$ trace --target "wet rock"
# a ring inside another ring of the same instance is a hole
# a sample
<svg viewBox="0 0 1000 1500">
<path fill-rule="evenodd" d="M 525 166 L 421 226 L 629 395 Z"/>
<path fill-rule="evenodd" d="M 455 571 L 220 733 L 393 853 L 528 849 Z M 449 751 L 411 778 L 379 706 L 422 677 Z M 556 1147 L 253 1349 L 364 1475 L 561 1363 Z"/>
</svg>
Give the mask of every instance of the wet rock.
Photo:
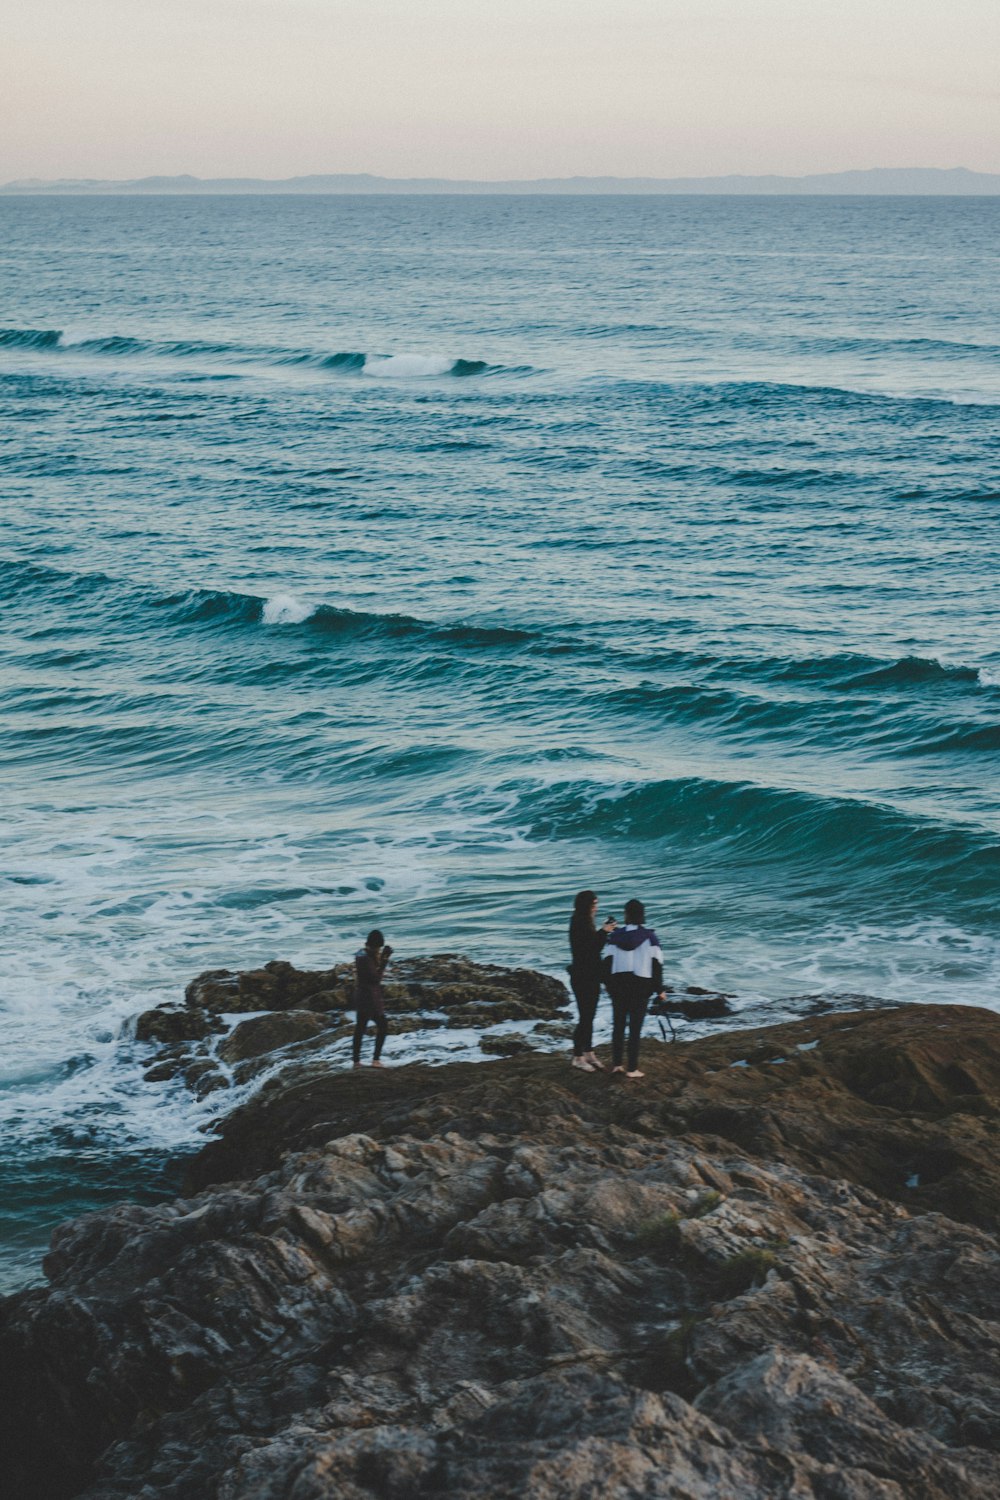
<svg viewBox="0 0 1000 1500">
<path fill-rule="evenodd" d="M 336 1013 L 331 1013 L 321 1031 L 301 1041 L 290 1043 L 233 1065 L 233 1078 L 237 1084 L 242 1085 L 267 1072 L 279 1071 L 283 1076 L 309 1064 L 314 1056 L 323 1060 L 321 1066 L 328 1070 L 330 1065 L 327 1056 L 331 1045 L 351 1035 L 354 1028 L 354 1019 L 338 1022 Z"/>
<path fill-rule="evenodd" d="M 286 1010 L 303 1006 L 306 1000 L 332 992 L 338 995 L 351 970 L 345 965 L 325 971 L 303 971 L 284 961 L 273 961 L 259 969 L 236 972 L 225 970 L 208 971 L 191 982 L 184 993 L 187 1006 L 217 1014 L 245 1011 Z"/>
<path fill-rule="evenodd" d="M 334 987 L 308 993 L 299 1003 L 302 1009 L 320 1013 L 341 1012 L 353 1006 L 353 972 L 345 972 L 340 982 Z M 333 973 L 340 973 L 339 967 Z"/>
<path fill-rule="evenodd" d="M 199 976 L 187 986 L 185 1010 L 169 1005 L 144 1013 L 137 1024 L 140 1041 L 193 1041 L 184 1069 L 167 1068 L 171 1055 L 165 1045 L 145 1076 L 152 1082 L 182 1074 L 199 1094 L 228 1082 L 212 1060 L 216 1057 L 236 1067 L 236 1081 L 243 1084 L 274 1065 L 292 1068 L 308 1057 L 311 1042 L 321 1051 L 339 1038 L 353 1006 L 354 963 L 342 963 L 322 971 L 300 970 L 288 962 L 276 961 L 251 971 L 211 970 Z M 478 964 L 458 954 L 394 960 L 384 989 L 392 1030 L 397 1034 L 445 1026 L 481 1030 L 502 1021 L 547 1020 L 563 1015 L 568 993 L 561 982 L 533 971 Z M 215 1037 L 226 1029 L 222 1016 L 255 1012 L 216 1045 Z"/>
<path fill-rule="evenodd" d="M 385 984 L 389 1008 L 408 1011 L 423 1009 L 442 1010 L 517 1000 L 540 1015 L 548 1015 L 567 1003 L 567 990 L 559 981 L 533 971 L 478 964 L 457 954 L 393 960 Z M 187 988 L 185 996 L 188 1007 L 215 1014 L 304 1008 L 318 1011 L 347 1008 L 352 1002 L 354 963 L 341 963 L 323 971 L 300 970 L 286 961 L 273 961 L 259 969 L 243 971 L 213 970 L 198 976 Z"/>
<path fill-rule="evenodd" d="M 196 1097 L 200 1099 L 213 1092 L 229 1087 L 229 1080 L 213 1061 L 208 1059 L 198 1059 L 184 1063 L 179 1070 L 187 1086 Z"/>
<path fill-rule="evenodd" d="M 0 1428 L 11 1500 L 474 1500 L 683 1500 L 993 1500 L 1000 1491 L 1000 1420 L 994 1387 L 1000 1349 L 1000 1175 L 994 1146 L 1000 1117 L 1000 1016 L 943 1005 L 818 1018 L 676 1046 L 644 1043 L 645 1080 L 635 1084 L 572 1070 L 566 1058 L 536 1053 L 492 1062 L 334 1074 L 315 1060 L 273 1079 L 232 1116 L 192 1170 L 189 1197 L 153 1206 L 119 1205 L 60 1227 L 45 1267 L 51 1284 L 10 1298 L 0 1310 Z"/>
<path fill-rule="evenodd" d="M 391 1016 L 390 1027 L 391 1036 L 397 1036 L 427 1030 L 437 1029 L 447 1025 L 447 1020 L 443 1016 L 423 1015 L 402 1015 L 395 1013 Z"/>
<path fill-rule="evenodd" d="M 167 1081 L 177 1076 L 183 1066 L 182 1060 L 177 1058 L 169 1058 L 156 1064 L 145 1071 L 143 1075 L 144 1081 L 151 1082 L 160 1082 Z"/>
<path fill-rule="evenodd" d="M 135 1036 L 137 1041 L 144 1042 L 174 1043 L 180 1041 L 202 1040 L 225 1029 L 223 1023 L 213 1016 L 200 1009 L 189 1008 L 159 1007 L 141 1013 L 135 1024 Z"/>
<path fill-rule="evenodd" d="M 528 969 L 507 969 L 497 965 L 479 964 L 460 955 L 438 955 L 430 957 L 419 957 L 392 963 L 394 976 L 412 987 L 422 986 L 436 1001 L 435 1008 L 443 1009 L 465 1004 L 471 999 L 487 997 L 494 999 L 514 995 L 540 1008 L 557 1009 L 567 1003 L 568 991 L 561 981 Z"/>
<path fill-rule="evenodd" d="M 513 1056 L 535 1050 L 529 1040 L 521 1033 L 509 1033 L 481 1037 L 479 1044 L 480 1049 L 485 1055 L 501 1057 Z"/>
<path fill-rule="evenodd" d="M 656 1002 L 650 1007 L 651 1013 L 683 1017 L 689 1020 L 711 1020 L 724 1018 L 733 1014 L 733 1009 L 728 996 L 700 990 L 695 987 L 689 987 L 687 991 L 680 993 L 669 993 L 665 1001 Z"/>
<path fill-rule="evenodd" d="M 218 1056 L 224 1061 L 231 1063 L 240 1062 L 318 1035 L 326 1029 L 326 1018 L 309 1010 L 291 1010 L 268 1015 L 256 1016 L 238 1024 L 218 1046 Z"/>
<path fill-rule="evenodd" d="M 516 997 L 505 996 L 485 1003 L 458 1006 L 448 1011 L 447 1026 L 457 1029 L 478 1029 L 496 1024 L 503 1021 L 517 1021 L 532 1020 L 549 1012 L 527 1003 Z"/>
<path fill-rule="evenodd" d="M 571 1040 L 575 1029 L 573 1024 L 568 1021 L 544 1022 L 536 1023 L 532 1028 L 532 1033 L 539 1036 L 553 1038 L 567 1041 Z"/>
</svg>

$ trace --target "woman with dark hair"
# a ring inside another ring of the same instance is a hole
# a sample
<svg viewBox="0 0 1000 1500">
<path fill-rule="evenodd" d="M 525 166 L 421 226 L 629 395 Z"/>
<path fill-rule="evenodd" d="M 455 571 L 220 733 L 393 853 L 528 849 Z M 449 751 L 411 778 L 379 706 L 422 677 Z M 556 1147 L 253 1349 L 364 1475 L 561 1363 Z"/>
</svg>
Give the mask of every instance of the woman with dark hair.
<svg viewBox="0 0 1000 1500">
<path fill-rule="evenodd" d="M 599 904 L 596 892 L 585 890 L 577 893 L 569 929 L 569 938 L 572 958 L 569 970 L 571 985 L 578 1009 L 579 1021 L 574 1033 L 572 1066 L 588 1072 L 604 1071 L 593 1050 L 593 1025 L 602 979 L 601 954 L 608 935 L 616 925 L 614 919 L 609 917 L 600 929 L 595 928 L 595 917 Z"/>
<path fill-rule="evenodd" d="M 353 1068 L 360 1068 L 361 1045 L 369 1021 L 375 1020 L 376 1030 L 373 1067 L 382 1068 L 381 1055 L 388 1029 L 382 980 L 392 950 L 385 942 L 383 933 L 375 928 L 368 935 L 365 945 L 355 956 L 355 999 L 357 1018 L 352 1041 Z"/>
</svg>

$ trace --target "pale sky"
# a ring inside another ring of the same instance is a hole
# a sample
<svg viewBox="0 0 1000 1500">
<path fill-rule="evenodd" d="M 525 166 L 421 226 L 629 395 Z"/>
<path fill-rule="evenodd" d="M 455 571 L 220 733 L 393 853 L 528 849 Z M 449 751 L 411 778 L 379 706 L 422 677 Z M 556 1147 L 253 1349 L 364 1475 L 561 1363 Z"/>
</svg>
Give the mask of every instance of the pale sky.
<svg viewBox="0 0 1000 1500">
<path fill-rule="evenodd" d="M 665 176 L 776 172 L 793 174 L 879 166 L 955 166 L 1000 171 L 1000 0 L 471 0 L 0 0 L 0 178 L 82 176 L 119 178 L 155 174 L 279 177 L 306 173 L 366 171 L 384 175 L 490 178 L 612 174 Z"/>
</svg>

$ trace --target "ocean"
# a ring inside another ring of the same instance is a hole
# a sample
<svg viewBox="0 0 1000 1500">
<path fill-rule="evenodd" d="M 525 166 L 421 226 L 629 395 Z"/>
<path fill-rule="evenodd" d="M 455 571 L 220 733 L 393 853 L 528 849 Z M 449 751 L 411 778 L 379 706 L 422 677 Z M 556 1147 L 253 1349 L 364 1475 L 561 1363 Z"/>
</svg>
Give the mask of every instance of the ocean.
<svg viewBox="0 0 1000 1500">
<path fill-rule="evenodd" d="M 4 810 L 0 1094 L 0 1289 L 34 1281 L 53 1224 L 104 1202 L 165 1193 L 221 1103 L 144 1081 L 128 1021 L 208 967 L 251 967 L 275 957 L 319 967 L 347 957 L 376 922 L 400 954 L 448 951 L 560 973 L 573 893 L 593 886 L 607 914 L 638 894 L 664 942 L 669 981 L 727 990 L 746 1019 L 780 1018 L 810 996 L 1000 1005 L 1000 198 L 0 198 L 0 695 Z M 420 1051 L 409 1036 L 389 1045 L 397 1062 Z"/>
</svg>

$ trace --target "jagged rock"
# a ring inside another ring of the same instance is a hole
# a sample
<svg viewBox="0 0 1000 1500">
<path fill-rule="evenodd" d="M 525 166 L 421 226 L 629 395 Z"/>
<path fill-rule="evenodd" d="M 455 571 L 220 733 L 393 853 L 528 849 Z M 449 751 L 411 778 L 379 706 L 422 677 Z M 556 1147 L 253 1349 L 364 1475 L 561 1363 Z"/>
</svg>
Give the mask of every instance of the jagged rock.
<svg viewBox="0 0 1000 1500">
<path fill-rule="evenodd" d="M 313 1061 L 274 1079 L 233 1115 L 191 1171 L 191 1196 L 150 1207 L 119 1205 L 60 1227 L 45 1267 L 51 1284 L 10 1298 L 0 1311 L 0 1428 L 11 1500 L 591 1500 L 993 1500 L 1000 1491 L 1000 1415 L 995 1392 L 1000 1340 L 1000 1173 L 995 1146 L 1000 1102 L 1000 1016 L 959 1007 L 912 1007 L 714 1036 L 685 1046 L 644 1045 L 642 1083 L 572 1071 L 566 1058 L 534 1053 L 491 1063 L 334 1074 Z"/>
<path fill-rule="evenodd" d="M 143 1077 L 146 1082 L 160 1082 L 167 1081 L 177 1076 L 183 1066 L 183 1061 L 178 1058 L 169 1058 L 144 1071 Z"/>
<path fill-rule="evenodd" d="M 136 1041 L 145 1042 L 174 1043 L 180 1041 L 202 1040 L 213 1034 L 224 1030 L 223 1022 L 199 1009 L 164 1007 L 155 1008 L 141 1013 L 135 1023 Z"/>
<path fill-rule="evenodd" d="M 344 972 L 340 982 L 334 987 L 308 993 L 299 1003 L 302 1009 L 322 1013 L 328 1013 L 334 1011 L 343 1011 L 353 1006 L 353 974 Z M 333 973 L 340 973 L 340 966 Z"/>
<path fill-rule="evenodd" d="M 447 1022 L 444 1017 L 431 1015 L 403 1015 L 393 1013 L 390 1024 L 392 1037 L 424 1030 L 432 1030 L 446 1026 Z"/>
<path fill-rule="evenodd" d="M 571 1041 L 575 1027 L 567 1020 L 552 1022 L 538 1022 L 532 1028 L 532 1034 L 562 1040 Z"/>
<path fill-rule="evenodd" d="M 184 997 L 189 1007 L 218 1014 L 246 1011 L 285 1010 L 302 1007 L 308 998 L 314 1002 L 312 1008 L 319 1009 L 316 997 L 333 992 L 336 996 L 349 972 L 347 965 L 325 971 L 301 971 L 286 961 L 273 961 L 258 969 L 236 973 L 226 970 L 207 971 L 188 984 Z"/>
<path fill-rule="evenodd" d="M 351 1035 L 354 1029 L 354 1018 L 337 1024 L 336 1018 L 330 1015 L 324 1028 L 314 1035 L 278 1048 L 274 1053 L 266 1051 L 233 1065 L 233 1079 L 240 1086 L 267 1072 L 278 1069 L 283 1075 L 297 1070 L 300 1066 L 308 1065 L 314 1054 L 323 1057 L 332 1043 Z M 328 1064 L 325 1060 L 321 1066 L 328 1068 Z M 270 1017 L 260 1017 L 264 1021 Z"/>
<path fill-rule="evenodd" d="M 353 1006 L 354 963 L 342 963 L 323 971 L 300 970 L 288 962 L 274 961 L 258 969 L 238 972 L 223 969 L 204 972 L 187 986 L 184 1010 L 170 1004 L 142 1014 L 137 1024 L 138 1041 L 194 1041 L 182 1067 L 172 1065 L 173 1054 L 165 1045 L 146 1074 L 147 1081 L 165 1080 L 180 1074 L 199 1095 L 228 1083 L 213 1059 L 236 1065 L 235 1081 L 243 1084 L 276 1063 L 292 1069 L 308 1056 L 310 1041 L 321 1051 L 345 1033 L 338 1025 Z M 478 964 L 457 954 L 394 960 L 384 989 L 393 1032 L 400 1034 L 424 1028 L 484 1029 L 504 1020 L 546 1020 L 563 1015 L 568 996 L 562 982 L 533 971 Z M 225 1030 L 224 1015 L 259 1012 L 237 1026 L 219 1043 L 214 1039 Z M 285 1053 L 281 1059 L 270 1059 L 270 1052 Z M 305 1013 L 315 1016 L 311 1023 L 300 1019 Z"/>
<path fill-rule="evenodd" d="M 390 1010 L 449 1009 L 463 1006 L 507 1002 L 514 998 L 545 1016 L 567 1004 L 567 990 L 561 982 L 531 970 L 508 970 L 496 965 L 478 964 L 457 954 L 394 960 L 387 976 L 386 991 Z M 188 1007 L 215 1014 L 305 1008 L 314 1010 L 341 1009 L 350 1005 L 353 988 L 353 963 L 342 963 L 323 971 L 299 970 L 286 961 L 273 961 L 259 969 L 243 971 L 213 970 L 200 975 L 188 985 L 185 996 Z"/>
<path fill-rule="evenodd" d="M 316 1036 L 326 1029 L 326 1021 L 323 1016 L 309 1010 L 291 1010 L 251 1018 L 238 1024 L 219 1044 L 218 1055 L 224 1062 L 235 1063 L 258 1057 L 264 1053 Z"/>
<path fill-rule="evenodd" d="M 197 1059 L 192 1061 L 185 1061 L 179 1069 L 189 1089 L 199 1098 L 203 1098 L 212 1092 L 229 1087 L 229 1080 L 213 1061 L 208 1059 Z"/>
<path fill-rule="evenodd" d="M 688 991 L 682 994 L 670 993 L 665 1001 L 657 1002 L 651 1007 L 652 1013 L 684 1017 L 689 1020 L 711 1020 L 724 1018 L 733 1014 L 733 1009 L 727 996 L 699 990 L 695 987 L 689 987 Z"/>
<path fill-rule="evenodd" d="M 530 1041 L 521 1033 L 508 1033 L 506 1034 L 485 1036 L 480 1039 L 479 1046 L 481 1051 L 487 1055 L 504 1057 L 530 1052 L 534 1050 Z"/>
<path fill-rule="evenodd" d="M 514 994 L 529 1003 L 555 1010 L 567 1004 L 568 992 L 561 981 L 528 969 L 507 969 L 497 965 L 479 964 L 460 955 L 449 954 L 393 961 L 393 975 L 413 988 L 426 987 L 423 993 L 435 1000 L 435 1007 L 444 1009 L 490 993 L 494 999 Z"/>
<path fill-rule="evenodd" d="M 741 1365 L 697 1397 L 696 1407 L 748 1442 L 764 1439 L 779 1452 L 804 1451 L 811 1459 L 836 1472 L 849 1454 L 852 1468 L 871 1476 L 863 1493 L 904 1498 L 912 1494 L 959 1495 L 962 1468 L 967 1470 L 973 1494 L 991 1481 L 1000 1468 L 993 1456 L 966 1450 L 960 1439 L 949 1447 L 919 1428 L 893 1423 L 879 1405 L 828 1363 L 774 1349 Z"/>
<path fill-rule="evenodd" d="M 456 1029 L 477 1029 L 490 1026 L 502 1021 L 523 1021 L 550 1014 L 549 1010 L 528 1004 L 516 997 L 503 997 L 487 1003 L 467 1005 L 448 1010 L 447 1026 Z"/>
</svg>

